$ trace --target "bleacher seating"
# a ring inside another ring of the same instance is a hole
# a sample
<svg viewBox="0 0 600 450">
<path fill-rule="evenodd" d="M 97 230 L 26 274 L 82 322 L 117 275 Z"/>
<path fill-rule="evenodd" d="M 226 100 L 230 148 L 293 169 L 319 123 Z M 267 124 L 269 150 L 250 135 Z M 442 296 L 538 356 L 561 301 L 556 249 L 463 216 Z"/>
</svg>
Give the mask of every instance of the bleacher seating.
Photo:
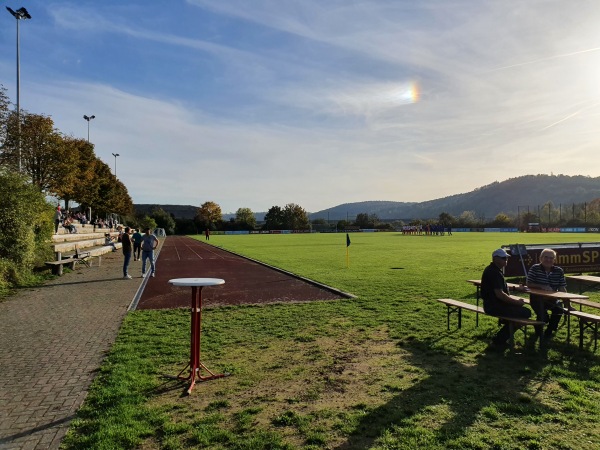
<svg viewBox="0 0 600 450">
<path fill-rule="evenodd" d="M 64 265 L 72 267 L 77 263 L 85 261 L 86 265 L 92 266 L 95 257 L 100 265 L 102 255 L 113 251 L 113 247 L 104 245 L 105 239 L 105 234 L 109 232 L 116 241 L 119 231 L 110 231 L 106 228 L 95 228 L 89 224 L 84 226 L 78 223 L 74 223 L 77 229 L 77 233 L 70 233 L 61 226 L 58 231 L 58 234 L 53 235 L 52 242 L 52 246 L 55 256 L 54 261 L 49 261 L 45 263 L 51 267 L 55 274 L 61 275 L 63 270 Z M 78 256 L 83 249 L 87 255 L 84 260 Z M 118 242 L 114 242 L 116 248 L 120 249 L 122 244 Z"/>
</svg>

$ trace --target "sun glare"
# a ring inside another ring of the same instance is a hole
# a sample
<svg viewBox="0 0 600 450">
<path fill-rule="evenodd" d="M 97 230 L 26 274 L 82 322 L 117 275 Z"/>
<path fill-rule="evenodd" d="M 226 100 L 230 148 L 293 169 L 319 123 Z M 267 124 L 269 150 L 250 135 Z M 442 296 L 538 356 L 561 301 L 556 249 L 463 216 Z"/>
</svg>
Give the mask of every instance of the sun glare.
<svg viewBox="0 0 600 450">
<path fill-rule="evenodd" d="M 417 82 L 411 82 L 402 86 L 394 88 L 388 92 L 387 97 L 389 101 L 394 103 L 405 104 L 416 103 L 419 99 L 419 90 Z"/>
</svg>

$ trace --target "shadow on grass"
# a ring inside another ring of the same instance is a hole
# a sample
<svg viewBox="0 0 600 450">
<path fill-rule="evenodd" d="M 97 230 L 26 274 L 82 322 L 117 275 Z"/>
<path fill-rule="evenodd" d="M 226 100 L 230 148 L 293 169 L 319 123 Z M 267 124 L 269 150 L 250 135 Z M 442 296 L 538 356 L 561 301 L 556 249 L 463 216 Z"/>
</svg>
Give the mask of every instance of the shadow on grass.
<svg viewBox="0 0 600 450">
<path fill-rule="evenodd" d="M 544 404 L 538 396 L 548 381 L 547 368 L 552 365 L 566 366 L 578 375 L 577 379 L 587 379 L 591 367 L 600 363 L 600 358 L 588 355 L 581 357 L 571 355 L 559 358 L 555 363 L 548 360 L 546 353 L 534 350 L 529 341 L 522 353 L 501 353 L 488 349 L 476 356 L 472 363 L 466 365 L 456 360 L 457 355 L 478 352 L 471 343 L 462 348 L 453 348 L 452 353 L 439 349 L 439 341 L 445 338 L 438 338 L 402 345 L 410 352 L 407 356 L 407 363 L 425 372 L 413 385 L 403 390 L 382 406 L 368 412 L 363 416 L 350 437 L 335 450 L 343 450 L 371 448 L 382 436 L 391 434 L 399 442 L 417 442 L 442 447 L 447 443 L 466 435 L 469 428 L 483 417 L 494 421 L 501 415 L 517 420 L 529 415 L 534 416 L 558 414 L 556 410 Z M 559 352 L 563 355 L 571 351 L 577 352 L 572 345 L 562 344 Z M 532 382 L 541 384 L 533 393 L 530 389 Z M 446 408 L 441 412 L 433 409 L 439 407 Z M 426 434 L 425 438 L 418 436 L 422 431 Z"/>
</svg>

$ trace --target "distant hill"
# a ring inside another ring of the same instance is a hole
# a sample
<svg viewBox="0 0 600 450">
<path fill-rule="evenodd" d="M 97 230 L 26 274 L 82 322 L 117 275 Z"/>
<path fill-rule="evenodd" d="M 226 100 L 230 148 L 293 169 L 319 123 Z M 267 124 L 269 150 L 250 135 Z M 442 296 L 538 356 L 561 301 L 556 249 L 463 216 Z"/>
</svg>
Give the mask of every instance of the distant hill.
<svg viewBox="0 0 600 450">
<path fill-rule="evenodd" d="M 424 219 L 437 217 L 444 211 L 456 217 L 465 211 L 474 211 L 476 215 L 492 219 L 500 212 L 517 215 L 519 207 L 528 207 L 532 213 L 550 200 L 556 208 L 560 203 L 565 207 L 577 203 L 584 203 L 600 197 L 600 177 L 595 178 L 583 176 L 545 175 L 527 175 L 487 185 L 470 192 L 418 203 L 414 202 L 368 201 L 341 205 L 310 214 L 311 219 L 321 218 L 335 220 L 353 219 L 359 213 L 375 214 L 381 219 Z"/>
<path fill-rule="evenodd" d="M 192 219 L 195 217 L 198 207 L 199 206 L 185 205 L 170 205 L 148 204 L 135 204 L 134 207 L 137 213 L 144 214 L 150 214 L 153 209 L 161 208 L 166 212 L 173 215 L 177 219 Z"/>
<path fill-rule="evenodd" d="M 309 214 L 311 219 L 352 220 L 360 213 L 375 214 L 382 220 L 401 219 L 424 219 L 438 217 L 442 211 L 458 217 L 463 211 L 473 211 L 478 215 L 492 220 L 500 212 L 512 215 L 517 215 L 519 207 L 528 207 L 532 213 L 550 200 L 556 208 L 560 203 L 565 208 L 575 203 L 589 202 L 600 197 L 600 177 L 595 178 L 583 176 L 547 175 L 528 175 L 499 182 L 495 182 L 469 192 L 423 202 L 370 201 L 347 203 Z M 180 205 L 135 204 L 136 211 L 146 214 L 158 206 L 178 219 L 194 219 L 198 206 Z M 265 212 L 255 212 L 257 221 L 263 221 Z M 223 215 L 224 221 L 236 216 L 233 214 Z"/>
</svg>

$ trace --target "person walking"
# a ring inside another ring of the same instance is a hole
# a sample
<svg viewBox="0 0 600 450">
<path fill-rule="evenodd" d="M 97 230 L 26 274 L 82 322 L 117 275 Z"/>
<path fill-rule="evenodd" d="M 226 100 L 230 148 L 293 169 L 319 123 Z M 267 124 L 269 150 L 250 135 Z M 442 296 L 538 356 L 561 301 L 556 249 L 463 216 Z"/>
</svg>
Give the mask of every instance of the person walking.
<svg viewBox="0 0 600 450">
<path fill-rule="evenodd" d="M 155 270 L 154 251 L 157 247 L 159 242 L 157 238 L 150 232 L 150 228 L 146 228 L 145 233 L 142 237 L 141 250 L 142 248 L 142 277 L 146 276 L 145 275 L 146 266 L 146 262 L 149 258 L 150 262 L 151 276 L 155 278 Z"/>
<path fill-rule="evenodd" d="M 132 241 L 130 235 L 130 228 L 126 227 L 122 236 L 121 239 L 123 255 L 124 255 L 123 272 L 123 279 L 131 279 L 132 277 L 128 273 L 128 267 L 131 259 L 132 253 Z"/>
<path fill-rule="evenodd" d="M 58 234 L 58 229 L 63 217 L 60 205 L 58 205 L 55 212 L 54 217 L 55 230 L 55 234 Z"/>
<path fill-rule="evenodd" d="M 135 231 L 131 237 L 133 242 L 133 253 L 134 261 L 140 260 L 141 252 L 142 235 L 139 231 L 139 229 L 135 229 Z"/>
</svg>

